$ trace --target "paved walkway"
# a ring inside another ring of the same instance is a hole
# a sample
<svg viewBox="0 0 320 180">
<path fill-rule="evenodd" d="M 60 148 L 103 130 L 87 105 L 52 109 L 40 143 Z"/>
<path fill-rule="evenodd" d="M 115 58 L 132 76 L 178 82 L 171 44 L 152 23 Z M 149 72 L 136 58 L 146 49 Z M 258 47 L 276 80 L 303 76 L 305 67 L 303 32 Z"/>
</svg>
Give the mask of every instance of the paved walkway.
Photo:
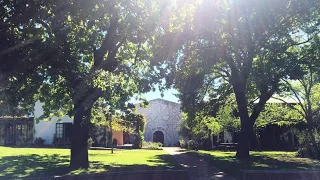
<svg viewBox="0 0 320 180">
<path fill-rule="evenodd" d="M 175 158 L 176 161 L 182 166 L 188 169 L 189 176 L 190 180 L 235 180 L 237 179 L 228 176 L 223 172 L 219 171 L 217 168 L 211 167 L 207 164 L 204 160 L 194 156 L 186 154 L 185 150 L 178 147 L 164 147 L 163 149 Z"/>
</svg>

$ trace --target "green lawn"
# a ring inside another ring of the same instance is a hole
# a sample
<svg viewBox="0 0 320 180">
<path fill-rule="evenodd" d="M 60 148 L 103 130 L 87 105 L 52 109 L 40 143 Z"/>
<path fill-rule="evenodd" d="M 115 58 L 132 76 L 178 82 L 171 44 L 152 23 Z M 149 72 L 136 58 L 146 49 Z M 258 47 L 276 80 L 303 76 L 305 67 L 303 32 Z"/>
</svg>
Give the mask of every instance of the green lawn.
<svg viewBox="0 0 320 180">
<path fill-rule="evenodd" d="M 172 157 L 163 150 L 119 150 L 111 154 L 109 150 L 89 150 L 89 155 L 90 167 L 87 171 L 83 170 L 69 171 L 68 169 L 70 154 L 70 150 L 68 149 L 33 148 L 19 148 L 1 147 L 0 145 L 0 178 L 32 177 L 37 176 L 48 176 L 77 174 L 88 173 L 95 173 L 134 170 L 163 169 L 170 169 L 178 167 Z"/>
<path fill-rule="evenodd" d="M 241 170 L 298 170 L 315 169 L 320 170 L 320 162 L 318 161 L 306 158 L 299 158 L 296 156 L 296 152 L 250 152 L 251 158 L 244 160 L 240 160 L 235 157 L 235 152 L 210 151 L 199 151 L 199 153 L 193 151 L 189 153 L 196 156 L 200 156 L 206 160 L 211 165 L 223 171 L 232 176 L 236 177 L 240 177 L 241 173 Z"/>
</svg>

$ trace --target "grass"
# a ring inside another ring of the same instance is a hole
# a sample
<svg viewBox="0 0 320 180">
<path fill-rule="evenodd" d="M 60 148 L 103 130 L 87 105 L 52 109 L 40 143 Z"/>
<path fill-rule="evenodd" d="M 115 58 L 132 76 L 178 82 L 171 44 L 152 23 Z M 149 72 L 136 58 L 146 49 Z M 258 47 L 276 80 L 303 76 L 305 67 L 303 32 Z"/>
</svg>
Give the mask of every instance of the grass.
<svg viewBox="0 0 320 180">
<path fill-rule="evenodd" d="M 241 171 L 244 170 L 309 170 L 313 169 L 316 170 L 320 170 L 320 161 L 314 160 L 307 158 L 298 158 L 296 152 L 273 152 L 275 151 L 269 152 L 250 152 L 251 157 L 248 159 L 237 159 L 235 156 L 236 152 L 211 151 L 201 151 L 197 152 L 191 151 L 190 154 L 191 155 L 199 156 L 207 161 L 211 165 L 230 175 L 230 176 L 239 177 L 241 176 Z"/>
<path fill-rule="evenodd" d="M 172 169 L 178 167 L 173 158 L 163 150 L 116 150 L 113 155 L 109 151 L 103 150 L 89 150 L 89 154 L 90 168 L 87 170 L 81 170 L 69 171 L 68 164 L 69 166 L 70 150 L 68 149 L 35 148 L 19 148 L 1 147 L 0 145 L 0 178 L 38 177 L 41 176 L 58 176 L 84 174 L 88 174 L 108 172 L 126 171 L 133 170 L 167 169 Z"/>
</svg>

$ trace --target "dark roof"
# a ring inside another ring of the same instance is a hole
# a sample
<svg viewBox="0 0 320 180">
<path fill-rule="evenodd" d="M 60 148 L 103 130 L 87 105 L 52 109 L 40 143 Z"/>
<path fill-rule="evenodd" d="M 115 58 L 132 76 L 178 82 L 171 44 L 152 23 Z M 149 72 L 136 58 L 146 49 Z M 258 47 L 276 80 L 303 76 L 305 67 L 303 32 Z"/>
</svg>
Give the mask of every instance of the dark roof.
<svg viewBox="0 0 320 180">
<path fill-rule="evenodd" d="M 0 122 L 3 121 L 25 121 L 32 120 L 35 118 L 31 117 L 15 117 L 17 118 L 11 117 L 0 117 Z"/>
</svg>

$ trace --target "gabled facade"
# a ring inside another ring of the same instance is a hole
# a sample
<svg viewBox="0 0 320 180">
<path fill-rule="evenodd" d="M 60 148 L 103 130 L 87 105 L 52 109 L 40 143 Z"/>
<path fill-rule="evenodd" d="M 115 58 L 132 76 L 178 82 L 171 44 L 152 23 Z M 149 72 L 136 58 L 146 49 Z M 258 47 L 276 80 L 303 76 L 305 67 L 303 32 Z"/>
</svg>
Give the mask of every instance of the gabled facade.
<svg viewBox="0 0 320 180">
<path fill-rule="evenodd" d="M 165 146 L 178 146 L 179 137 L 178 133 L 179 125 L 181 121 L 181 112 L 180 107 L 182 106 L 178 103 L 173 102 L 162 99 L 155 99 L 153 100 L 149 101 L 148 100 L 149 104 L 147 108 L 140 107 L 139 105 L 136 105 L 137 113 L 145 115 L 146 119 L 146 127 L 144 137 L 144 141 L 161 142 Z"/>
</svg>

